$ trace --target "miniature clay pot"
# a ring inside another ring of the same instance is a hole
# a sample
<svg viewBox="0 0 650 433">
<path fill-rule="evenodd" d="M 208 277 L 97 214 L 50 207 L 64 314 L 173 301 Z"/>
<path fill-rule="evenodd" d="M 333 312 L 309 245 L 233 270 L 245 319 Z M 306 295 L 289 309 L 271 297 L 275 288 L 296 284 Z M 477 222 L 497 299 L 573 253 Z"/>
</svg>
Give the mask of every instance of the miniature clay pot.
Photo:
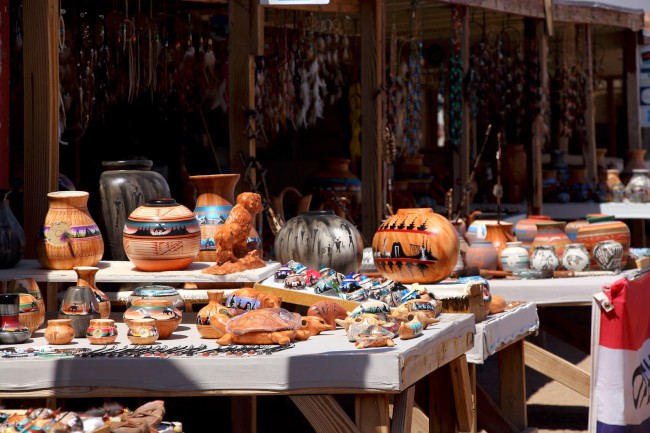
<svg viewBox="0 0 650 433">
<path fill-rule="evenodd" d="M 150 318 L 155 320 L 154 323 L 158 331 L 159 339 L 167 339 L 176 330 L 182 319 L 182 312 L 172 306 L 171 301 L 162 299 L 138 299 L 133 301 L 132 305 L 124 313 L 123 318 L 125 324 L 130 327 L 131 322 L 136 319 Z"/>
<path fill-rule="evenodd" d="M 504 271 L 511 271 L 522 269 L 529 269 L 529 252 L 523 247 L 521 242 L 508 242 L 506 248 L 502 251 L 500 259 L 501 267 Z"/>
<path fill-rule="evenodd" d="M 175 199 L 167 198 L 148 200 L 145 205 L 139 207 L 130 214 L 124 226 L 123 235 L 123 243 L 125 252 L 130 261 L 139 269 L 145 271 L 159 271 L 182 270 L 191 264 L 199 252 L 201 236 L 200 225 L 196 215 L 186 207 L 176 203 Z"/>
<path fill-rule="evenodd" d="M 48 193 L 48 210 L 37 244 L 37 259 L 42 266 L 48 269 L 64 269 L 69 270 L 76 266 L 96 266 L 103 256 L 104 246 L 100 230 L 88 211 L 87 204 L 90 193 L 82 191 L 61 191 Z"/>
<path fill-rule="evenodd" d="M 75 335 L 75 331 L 71 324 L 71 319 L 52 319 L 48 321 L 47 327 L 44 332 L 44 337 L 49 344 L 54 345 L 61 345 L 70 343 L 73 339 Z"/>
<path fill-rule="evenodd" d="M 492 243 L 488 240 L 484 240 L 476 239 L 470 246 L 467 251 L 465 259 L 466 268 L 473 268 L 489 270 L 496 270 L 498 265 L 497 265 L 499 258 L 496 250 Z"/>
<path fill-rule="evenodd" d="M 584 244 L 580 243 L 576 243 L 567 245 L 562 260 L 562 265 L 566 270 L 581 271 L 589 270 L 590 264 L 590 256 Z"/>
<path fill-rule="evenodd" d="M 558 256 L 556 255 L 554 246 L 550 245 L 538 245 L 533 248 L 531 255 L 531 268 L 540 271 L 547 270 L 554 271 L 558 269 L 560 262 Z"/>
<path fill-rule="evenodd" d="M 87 338 L 90 343 L 100 345 L 111 344 L 115 341 L 118 335 L 114 320 L 110 319 L 105 319 L 92 319 L 86 333 Z"/>
<path fill-rule="evenodd" d="M 330 327 L 330 329 L 336 329 L 336 323 L 335 319 L 339 319 L 344 320 L 347 316 L 347 312 L 341 305 L 333 301 L 326 300 L 324 301 L 319 301 L 314 304 L 308 309 L 307 314 L 309 316 L 314 316 L 321 317 Z"/>
<path fill-rule="evenodd" d="M 127 326 L 129 327 L 127 337 L 132 345 L 149 345 L 154 343 L 158 338 L 158 331 L 155 325 L 155 319 L 149 318 L 145 318 L 141 319 L 132 319 Z"/>
<path fill-rule="evenodd" d="M 197 329 L 202 338 L 207 338 L 212 339 L 221 338 L 225 332 L 225 325 L 231 316 L 229 311 L 222 303 L 224 292 L 220 290 L 207 290 L 208 304 L 199 310 L 197 314 Z"/>
<path fill-rule="evenodd" d="M 449 220 L 433 212 L 432 208 L 418 208 L 414 209 L 401 209 L 394 215 L 386 220 L 375 233 L 372 244 L 375 263 L 380 274 L 385 278 L 406 284 L 415 283 L 435 283 L 449 277 L 459 257 L 460 245 L 459 239 L 455 229 Z"/>
</svg>

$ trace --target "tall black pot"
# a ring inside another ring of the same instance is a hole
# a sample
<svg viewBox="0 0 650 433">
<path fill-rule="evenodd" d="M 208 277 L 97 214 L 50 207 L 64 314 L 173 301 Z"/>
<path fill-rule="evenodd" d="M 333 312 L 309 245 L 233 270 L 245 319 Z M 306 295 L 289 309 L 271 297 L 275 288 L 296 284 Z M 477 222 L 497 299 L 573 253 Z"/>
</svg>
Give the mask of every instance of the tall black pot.
<svg viewBox="0 0 650 433">
<path fill-rule="evenodd" d="M 6 190 L 0 190 L 0 197 L 2 197 L 0 204 L 0 268 L 10 268 L 14 266 L 23 258 L 25 246 L 25 235 L 23 229 L 12 212 L 7 197 L 10 191 Z"/>
</svg>

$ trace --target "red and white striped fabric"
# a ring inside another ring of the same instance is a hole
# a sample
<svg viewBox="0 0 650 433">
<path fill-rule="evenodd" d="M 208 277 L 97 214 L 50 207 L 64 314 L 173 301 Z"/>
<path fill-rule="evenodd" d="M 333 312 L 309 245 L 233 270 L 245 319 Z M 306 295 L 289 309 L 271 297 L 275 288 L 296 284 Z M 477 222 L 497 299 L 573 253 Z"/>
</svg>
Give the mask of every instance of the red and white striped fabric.
<svg viewBox="0 0 650 433">
<path fill-rule="evenodd" d="M 598 345 L 595 349 L 592 376 L 592 421 L 590 430 L 600 433 L 625 433 L 650 432 L 650 272 L 646 269 L 615 281 L 605 293 L 613 308 L 610 312 L 600 309 L 600 324 L 595 326 L 593 330 L 599 330 Z"/>
</svg>

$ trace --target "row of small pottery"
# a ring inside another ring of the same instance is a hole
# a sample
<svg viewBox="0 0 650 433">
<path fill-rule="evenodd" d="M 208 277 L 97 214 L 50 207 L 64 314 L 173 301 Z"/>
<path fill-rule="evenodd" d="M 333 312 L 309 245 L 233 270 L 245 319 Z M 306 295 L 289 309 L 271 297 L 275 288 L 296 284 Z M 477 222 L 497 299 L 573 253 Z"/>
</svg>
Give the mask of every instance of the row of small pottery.
<svg viewBox="0 0 650 433">
<path fill-rule="evenodd" d="M 117 329 L 113 319 L 91 319 L 84 335 L 91 344 L 102 345 L 110 344 L 114 343 L 118 335 Z M 66 318 L 60 319 L 52 319 L 48 321 L 48 325 L 44 332 L 44 337 L 49 344 L 56 345 L 60 345 L 69 344 L 76 336 L 76 328 L 73 327 L 72 319 Z"/>
<path fill-rule="evenodd" d="M 0 294 L 0 344 L 13 344 L 25 342 L 30 338 L 31 334 L 30 330 L 19 322 L 19 312 L 20 298 L 19 294 L 11 293 L 6 294 Z"/>
<path fill-rule="evenodd" d="M 274 242 L 276 260 L 282 263 L 286 263 L 292 260 L 298 261 L 309 267 L 317 269 L 324 266 L 345 274 L 359 270 L 363 256 L 363 242 L 360 234 L 356 227 L 345 218 L 340 217 L 330 210 L 304 212 L 290 219 L 283 225 Z"/>
<path fill-rule="evenodd" d="M 433 212 L 432 208 L 417 208 L 413 209 L 402 209 L 382 223 L 373 238 L 372 245 L 374 260 L 379 272 L 384 278 L 403 283 L 436 283 L 448 277 L 455 266 L 459 257 L 460 243 L 456 230 L 449 220 Z"/>
<path fill-rule="evenodd" d="M 10 208 L 7 195 L 11 192 L 7 190 L 0 190 L 0 269 L 10 268 L 17 264 L 23 257 L 25 246 L 25 235 L 23 230 Z"/>
</svg>

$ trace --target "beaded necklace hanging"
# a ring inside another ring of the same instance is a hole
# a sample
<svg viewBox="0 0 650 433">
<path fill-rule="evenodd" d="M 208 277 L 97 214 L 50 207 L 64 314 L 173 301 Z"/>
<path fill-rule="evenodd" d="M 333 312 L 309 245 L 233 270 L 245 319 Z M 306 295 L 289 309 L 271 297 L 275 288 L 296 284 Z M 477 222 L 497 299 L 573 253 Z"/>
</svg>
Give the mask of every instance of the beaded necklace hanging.
<svg viewBox="0 0 650 433">
<path fill-rule="evenodd" d="M 462 90 L 463 68 L 461 53 L 461 42 L 463 26 L 462 6 L 454 5 L 452 9 L 451 48 L 449 79 L 449 138 L 450 142 L 454 147 L 460 144 L 462 125 Z"/>
</svg>

